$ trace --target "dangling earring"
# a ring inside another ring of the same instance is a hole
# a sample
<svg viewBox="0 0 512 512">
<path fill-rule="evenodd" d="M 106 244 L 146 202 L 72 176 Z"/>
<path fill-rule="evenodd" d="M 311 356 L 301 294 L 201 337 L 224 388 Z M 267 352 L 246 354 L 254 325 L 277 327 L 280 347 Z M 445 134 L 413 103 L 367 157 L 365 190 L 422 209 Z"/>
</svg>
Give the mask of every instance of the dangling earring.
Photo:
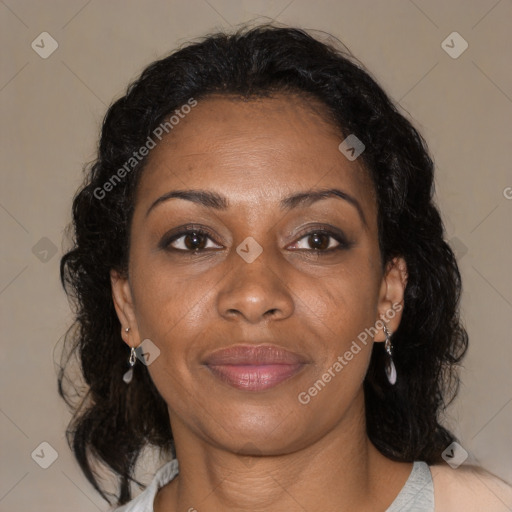
<svg viewBox="0 0 512 512">
<path fill-rule="evenodd" d="M 132 346 L 129 359 L 130 369 L 123 375 L 123 379 L 126 384 L 127 382 L 127 384 L 131 382 L 133 377 L 133 366 L 135 365 L 136 361 L 136 349 Z"/>
<path fill-rule="evenodd" d="M 133 375 L 133 366 L 135 365 L 136 361 L 136 349 L 133 347 L 131 347 L 130 355 L 129 360 L 130 369 L 123 375 L 123 381 L 128 384 L 132 381 Z M 127 334 L 130 330 L 130 327 L 128 327 L 124 329 Z"/>
<path fill-rule="evenodd" d="M 388 359 L 385 365 L 385 370 L 387 378 L 390 384 L 393 385 L 396 383 L 397 374 L 395 366 L 393 361 L 392 354 L 392 350 L 391 337 L 392 333 L 391 333 L 384 324 L 384 332 L 386 337 L 385 342 L 385 349 L 388 355 Z"/>
</svg>

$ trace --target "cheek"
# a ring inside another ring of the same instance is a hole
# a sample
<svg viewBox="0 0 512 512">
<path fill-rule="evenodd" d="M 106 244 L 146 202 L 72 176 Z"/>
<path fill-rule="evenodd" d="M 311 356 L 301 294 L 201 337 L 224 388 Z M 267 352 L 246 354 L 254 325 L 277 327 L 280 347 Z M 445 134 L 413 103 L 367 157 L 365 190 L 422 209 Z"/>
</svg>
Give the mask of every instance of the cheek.
<svg viewBox="0 0 512 512">
<path fill-rule="evenodd" d="M 315 294 L 303 293 L 303 299 L 299 303 L 303 309 L 303 316 L 309 317 L 308 333 L 314 332 L 309 344 L 315 356 L 315 368 L 310 377 L 300 389 L 297 398 L 307 411 L 321 423 L 329 423 L 342 411 L 346 410 L 360 393 L 370 360 L 373 344 L 372 337 L 376 334 L 370 329 L 375 325 L 377 309 L 376 284 L 361 271 L 324 280 L 313 289 Z"/>
<path fill-rule="evenodd" d="M 300 317 L 307 318 L 316 325 L 323 336 L 328 341 L 327 345 L 340 350 L 352 339 L 365 329 L 370 327 L 375 323 L 378 303 L 378 286 L 369 269 L 363 269 L 360 265 L 357 267 L 344 269 L 340 272 L 312 280 L 308 279 L 298 282 L 295 291 L 298 298 L 296 302 L 297 308 L 296 314 Z"/>
<path fill-rule="evenodd" d="M 161 259 L 144 262 L 142 258 L 133 257 L 132 283 L 135 299 L 137 321 L 141 337 L 153 338 L 162 344 L 169 340 L 180 338 L 191 329 L 197 328 L 206 308 L 206 303 L 211 300 L 210 296 L 215 282 L 209 280 L 207 274 L 192 280 L 184 273 L 168 264 L 162 264 Z"/>
<path fill-rule="evenodd" d="M 194 387 L 191 377 L 196 370 L 192 368 L 194 357 L 203 343 L 205 332 L 204 326 L 208 324 L 206 316 L 212 310 L 208 305 L 211 301 L 210 293 L 214 283 L 209 284 L 206 280 L 183 279 L 183 274 L 152 264 L 138 266 L 134 264 L 133 287 L 136 300 L 136 316 L 141 340 L 148 338 L 160 349 L 159 357 L 148 368 L 151 377 L 166 402 L 175 410 L 193 409 L 201 404 L 193 406 L 197 399 L 197 393 L 191 391 Z"/>
</svg>

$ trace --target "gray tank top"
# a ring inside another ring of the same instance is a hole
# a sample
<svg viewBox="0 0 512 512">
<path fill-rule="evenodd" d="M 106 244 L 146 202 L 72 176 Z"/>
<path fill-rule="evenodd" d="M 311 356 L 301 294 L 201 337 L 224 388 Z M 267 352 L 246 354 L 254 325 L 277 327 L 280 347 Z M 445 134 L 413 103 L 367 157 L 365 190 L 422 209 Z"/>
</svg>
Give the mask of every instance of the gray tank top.
<svg viewBox="0 0 512 512">
<path fill-rule="evenodd" d="M 385 512 L 434 512 L 434 493 L 433 482 L 429 466 L 425 462 L 419 461 L 415 461 L 410 475 L 404 486 L 391 505 Z"/>
</svg>

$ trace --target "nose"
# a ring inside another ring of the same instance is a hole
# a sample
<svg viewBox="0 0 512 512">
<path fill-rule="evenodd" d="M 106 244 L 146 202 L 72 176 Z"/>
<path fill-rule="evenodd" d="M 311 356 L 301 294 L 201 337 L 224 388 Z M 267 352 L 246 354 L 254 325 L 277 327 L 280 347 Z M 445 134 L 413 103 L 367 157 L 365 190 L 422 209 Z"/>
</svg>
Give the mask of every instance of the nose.
<svg viewBox="0 0 512 512">
<path fill-rule="evenodd" d="M 218 294 L 217 303 L 219 314 L 229 320 L 242 319 L 249 323 L 254 324 L 271 319 L 280 320 L 287 318 L 292 314 L 294 307 L 293 297 L 284 278 L 284 271 L 275 257 L 271 262 L 270 251 L 264 250 L 253 262 L 248 263 L 236 253 L 232 253 L 232 267 L 223 281 L 223 284 Z"/>
</svg>

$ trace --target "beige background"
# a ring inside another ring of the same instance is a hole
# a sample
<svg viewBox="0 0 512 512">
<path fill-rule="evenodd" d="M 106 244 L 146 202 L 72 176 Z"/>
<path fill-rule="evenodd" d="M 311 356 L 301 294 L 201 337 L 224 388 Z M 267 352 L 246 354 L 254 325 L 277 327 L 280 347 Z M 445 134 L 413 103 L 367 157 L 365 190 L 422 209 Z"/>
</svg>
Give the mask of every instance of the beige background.
<svg viewBox="0 0 512 512">
<path fill-rule="evenodd" d="M 178 1 L 40 1 L 2 0 L 0 4 L 1 70 L 0 86 L 2 157 L 0 200 L 1 250 L 0 297 L 2 348 L 0 419 L 1 435 L 0 512 L 108 510 L 104 503 L 81 474 L 65 442 L 64 433 L 69 416 L 56 391 L 56 358 L 64 333 L 72 318 L 57 277 L 63 230 L 70 217 L 71 199 L 81 180 L 81 164 L 92 159 L 102 117 L 108 105 L 146 65 L 187 40 L 221 28 L 228 28 L 257 17 L 330 32 L 343 40 L 415 122 L 428 141 L 437 165 L 437 198 L 446 222 L 447 235 L 458 254 L 464 286 L 462 306 L 471 344 L 462 375 L 464 385 L 448 419 L 472 458 L 512 483 L 512 339 L 512 283 L 511 262 L 512 178 L 510 154 L 512 135 L 512 4 L 511 0 L 406 1 L 334 1 L 280 0 L 270 1 L 200 0 Z M 470 46 L 458 59 L 451 58 L 440 45 L 451 32 L 458 31 Z M 44 440 L 58 452 L 58 459 L 47 469 L 40 468 L 30 455 Z M 60 46 L 45 60 L 31 48 L 31 42 L 46 30 Z"/>
</svg>

